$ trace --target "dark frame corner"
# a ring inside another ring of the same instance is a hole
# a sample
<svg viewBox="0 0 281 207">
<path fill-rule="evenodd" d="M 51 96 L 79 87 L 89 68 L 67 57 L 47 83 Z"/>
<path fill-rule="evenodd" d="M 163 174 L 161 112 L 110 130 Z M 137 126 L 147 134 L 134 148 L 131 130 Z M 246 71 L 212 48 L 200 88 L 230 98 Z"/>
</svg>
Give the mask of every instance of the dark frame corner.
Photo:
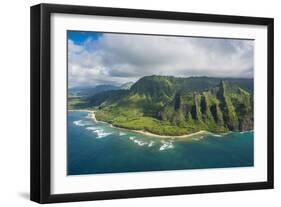
<svg viewBox="0 0 281 207">
<path fill-rule="evenodd" d="M 274 89 L 274 69 L 273 71 L 274 63 L 274 44 L 274 20 L 270 18 L 202 14 L 175 12 L 143 10 L 95 7 L 47 4 L 40 4 L 31 7 L 31 17 L 30 21 L 31 27 L 30 45 L 31 51 L 30 57 L 31 67 L 31 106 L 31 129 L 31 135 L 30 139 L 31 145 L 30 157 L 31 165 L 30 184 L 31 200 L 40 203 L 64 202 L 94 200 L 156 196 L 203 193 L 245 190 L 266 189 L 270 189 L 274 187 L 274 149 L 273 144 L 274 124 L 274 107 L 273 103 Z M 50 101 L 51 97 L 50 86 L 50 17 L 52 13 L 57 13 L 78 14 L 123 17 L 145 18 L 187 21 L 210 22 L 256 25 L 265 25 L 268 29 L 268 49 L 267 47 L 268 61 L 267 69 L 268 75 L 268 110 L 268 135 L 267 139 L 268 145 L 268 159 L 267 172 L 268 176 L 267 181 L 261 182 L 230 184 L 197 186 L 178 187 L 146 189 L 98 192 L 77 193 L 71 194 L 59 194 L 51 195 L 50 176 L 50 114 Z"/>
</svg>

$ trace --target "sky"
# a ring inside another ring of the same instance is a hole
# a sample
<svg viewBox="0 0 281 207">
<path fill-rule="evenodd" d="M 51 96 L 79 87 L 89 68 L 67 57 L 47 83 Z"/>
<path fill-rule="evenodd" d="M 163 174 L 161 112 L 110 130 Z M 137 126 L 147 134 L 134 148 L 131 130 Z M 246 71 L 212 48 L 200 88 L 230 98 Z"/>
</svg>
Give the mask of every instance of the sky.
<svg viewBox="0 0 281 207">
<path fill-rule="evenodd" d="M 129 82 L 134 82 L 143 76 L 156 75 L 160 75 L 182 77 L 198 76 L 221 77 L 230 77 L 253 78 L 254 40 L 248 40 L 209 38 L 187 37 L 169 36 L 128 34 L 72 31 L 68 31 L 68 79 L 69 87 L 81 87 L 94 86 L 103 84 L 120 85 Z"/>
</svg>

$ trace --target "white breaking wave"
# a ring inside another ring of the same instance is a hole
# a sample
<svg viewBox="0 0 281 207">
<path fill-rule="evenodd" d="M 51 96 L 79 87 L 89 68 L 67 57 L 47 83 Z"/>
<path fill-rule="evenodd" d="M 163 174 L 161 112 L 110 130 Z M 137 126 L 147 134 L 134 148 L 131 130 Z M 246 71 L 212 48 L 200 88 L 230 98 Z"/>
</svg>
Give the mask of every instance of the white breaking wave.
<svg viewBox="0 0 281 207">
<path fill-rule="evenodd" d="M 92 124 L 91 122 L 82 120 L 75 120 L 77 121 L 73 121 L 73 125 L 74 124 L 78 126 L 88 126 Z"/>
<path fill-rule="evenodd" d="M 154 141 L 150 141 L 150 144 L 149 142 L 148 147 L 152 147 L 154 145 Z"/>
<path fill-rule="evenodd" d="M 129 137 L 130 140 L 133 140 L 137 137 L 130 136 L 132 137 Z"/>
<path fill-rule="evenodd" d="M 99 128 L 95 127 L 88 127 L 85 129 L 92 131 L 93 131 Z"/>
<path fill-rule="evenodd" d="M 76 120 L 78 121 L 73 121 L 73 125 L 74 124 L 78 126 L 85 126 L 85 123 L 84 125 L 83 120 Z"/>
<path fill-rule="evenodd" d="M 174 146 L 172 142 L 173 141 L 164 141 L 162 140 L 161 142 L 162 144 L 159 149 L 161 151 L 174 148 Z"/>
<path fill-rule="evenodd" d="M 217 137 L 222 137 L 222 135 L 218 134 L 212 134 L 212 136 Z"/>
<path fill-rule="evenodd" d="M 197 138 L 192 138 L 192 140 L 199 141 L 201 139 Z"/>
<path fill-rule="evenodd" d="M 93 134 L 94 133 L 98 136 L 96 138 L 98 139 L 106 137 L 111 134 L 113 133 L 106 132 L 105 133 L 103 129 L 95 129 L 97 130 L 93 130 Z"/>
<path fill-rule="evenodd" d="M 92 131 L 92 133 L 96 134 L 97 136 L 96 138 L 98 139 L 103 138 L 113 133 L 105 132 L 103 131 L 105 130 L 95 127 L 90 126 L 92 127 L 88 127 L 85 129 Z"/>
<path fill-rule="evenodd" d="M 253 132 L 253 130 L 247 130 L 249 131 L 244 131 L 238 132 L 241 134 Z"/>
<path fill-rule="evenodd" d="M 92 114 L 90 113 L 88 113 L 86 117 L 87 119 L 91 119 L 92 118 Z"/>
<path fill-rule="evenodd" d="M 130 139 L 128 140 L 130 140 L 139 145 L 140 146 L 145 146 L 150 147 L 154 146 L 154 141 L 151 141 L 149 142 L 137 139 L 135 138 L 137 137 L 132 136 L 128 138 Z"/>
<path fill-rule="evenodd" d="M 127 134 L 123 132 L 119 132 L 119 136 L 123 136 Z"/>
<path fill-rule="evenodd" d="M 103 138 L 108 136 L 109 135 L 113 134 L 111 133 L 107 133 L 102 131 L 98 131 L 97 134 L 97 139 Z"/>
<path fill-rule="evenodd" d="M 201 136 L 200 137 L 196 137 L 192 138 L 192 140 L 199 141 L 205 137 Z"/>
<path fill-rule="evenodd" d="M 149 143 L 139 140 L 135 139 L 134 142 L 140 146 L 143 146 L 148 144 Z"/>
</svg>

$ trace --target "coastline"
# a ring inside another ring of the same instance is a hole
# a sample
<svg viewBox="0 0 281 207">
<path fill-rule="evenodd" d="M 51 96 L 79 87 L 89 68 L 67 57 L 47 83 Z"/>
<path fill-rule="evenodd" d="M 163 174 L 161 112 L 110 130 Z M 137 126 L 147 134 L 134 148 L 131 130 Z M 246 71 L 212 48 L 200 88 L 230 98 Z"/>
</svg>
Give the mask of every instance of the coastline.
<svg viewBox="0 0 281 207">
<path fill-rule="evenodd" d="M 160 138 L 170 138 L 168 139 L 175 138 L 175 139 L 182 138 L 180 139 L 187 138 L 192 138 L 195 136 L 213 134 L 216 136 L 222 136 L 219 134 L 214 134 L 214 133 L 203 130 L 198 131 L 193 133 L 181 135 L 176 136 L 166 135 L 160 135 L 152 133 L 147 131 L 141 130 L 136 130 L 130 129 L 114 126 L 114 125 L 104 121 L 100 121 L 96 119 L 94 110 L 84 109 L 74 109 L 70 110 L 67 111 L 70 111 L 87 112 L 91 114 L 91 119 L 95 120 L 93 121 L 103 123 L 110 124 L 110 126 L 116 128 L 133 132 L 147 136 L 155 137 Z M 244 133 L 249 131 L 253 131 L 254 130 L 250 130 L 241 132 L 239 133 Z M 225 134 L 230 133 L 232 132 L 226 132 L 228 133 L 223 133 Z"/>
<path fill-rule="evenodd" d="M 136 130 L 119 127 L 115 126 L 111 124 L 110 124 L 112 127 L 117 128 L 124 130 L 126 130 L 137 133 L 148 136 L 162 138 L 170 138 L 168 139 L 175 138 L 191 138 L 195 136 L 202 135 L 211 134 L 210 132 L 202 130 L 193 133 L 181 135 L 176 136 L 166 135 L 162 135 L 154 134 L 150 132 L 142 130 Z M 75 111 L 86 112 L 91 113 L 91 118 L 96 122 L 100 122 L 109 124 L 109 123 L 102 121 L 98 121 L 95 116 L 95 112 L 94 110 L 84 109 L 75 109 L 73 110 L 67 110 L 70 111 Z"/>
<path fill-rule="evenodd" d="M 71 111 L 76 112 L 74 111 L 80 112 L 78 111 L 83 112 L 87 112 L 91 113 L 95 111 L 87 109 L 86 109 L 69 109 L 66 111 Z"/>
<path fill-rule="evenodd" d="M 100 122 L 96 119 L 95 115 L 95 111 L 94 110 L 84 109 L 70 109 L 72 110 L 67 110 L 69 111 L 76 112 L 74 111 L 81 112 L 87 112 L 91 114 L 91 118 L 96 122 Z"/>
</svg>

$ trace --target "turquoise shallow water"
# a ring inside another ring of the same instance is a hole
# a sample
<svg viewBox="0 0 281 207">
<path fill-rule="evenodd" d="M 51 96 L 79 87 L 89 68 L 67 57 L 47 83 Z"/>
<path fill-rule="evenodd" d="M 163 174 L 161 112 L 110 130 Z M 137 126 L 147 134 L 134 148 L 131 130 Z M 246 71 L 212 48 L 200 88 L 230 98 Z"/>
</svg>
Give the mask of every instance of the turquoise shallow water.
<svg viewBox="0 0 281 207">
<path fill-rule="evenodd" d="M 146 136 L 126 130 L 115 128 L 106 123 L 96 123 L 92 120 L 87 112 L 68 112 L 67 165 L 68 175 L 74 175 L 104 173 L 138 172 L 145 171 L 175 170 L 192 169 L 239 167 L 253 166 L 254 162 L 253 157 L 253 132 L 233 132 L 222 135 L 214 135 L 199 136 L 189 139 L 165 139 Z"/>
</svg>

